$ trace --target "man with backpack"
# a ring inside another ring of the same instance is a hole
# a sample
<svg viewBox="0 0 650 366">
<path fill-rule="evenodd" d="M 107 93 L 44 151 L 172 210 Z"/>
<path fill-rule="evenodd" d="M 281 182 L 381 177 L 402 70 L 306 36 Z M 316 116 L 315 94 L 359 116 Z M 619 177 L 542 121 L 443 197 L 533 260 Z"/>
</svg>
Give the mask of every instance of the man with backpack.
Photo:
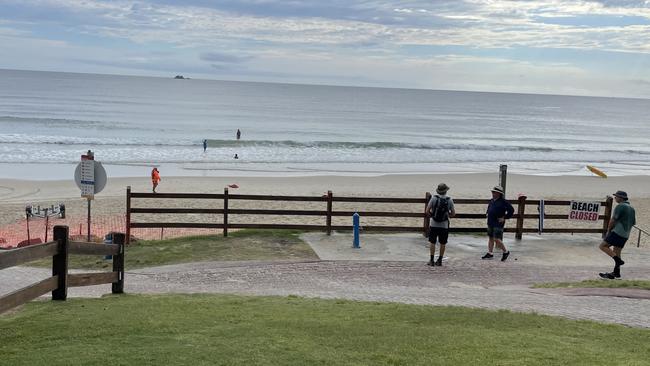
<svg viewBox="0 0 650 366">
<path fill-rule="evenodd" d="M 427 205 L 426 211 L 430 216 L 429 234 L 428 239 L 430 243 L 430 260 L 427 264 L 431 266 L 442 266 L 442 259 L 444 255 L 446 245 L 448 241 L 449 227 L 449 218 L 455 216 L 455 210 L 453 200 L 445 194 L 450 188 L 444 183 L 440 183 L 436 190 L 437 194 L 432 197 Z M 438 241 L 440 243 L 439 258 L 434 262 L 435 252 L 435 246 Z"/>
</svg>

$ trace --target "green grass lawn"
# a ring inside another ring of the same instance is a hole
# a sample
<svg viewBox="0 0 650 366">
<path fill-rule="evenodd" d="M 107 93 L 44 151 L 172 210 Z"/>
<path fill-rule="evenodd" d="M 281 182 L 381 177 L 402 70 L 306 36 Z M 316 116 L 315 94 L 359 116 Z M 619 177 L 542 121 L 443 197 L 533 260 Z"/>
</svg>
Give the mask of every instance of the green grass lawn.
<svg viewBox="0 0 650 366">
<path fill-rule="evenodd" d="M 579 282 L 570 282 L 548 283 L 537 284 L 533 287 L 540 288 L 633 288 L 637 289 L 650 290 L 650 281 L 646 280 L 586 280 Z"/>
<path fill-rule="evenodd" d="M 119 295 L 98 299 L 71 299 L 65 302 L 32 302 L 0 318 L 0 365 L 327 365 L 647 365 L 650 358 L 650 330 L 564 319 L 538 315 L 462 308 L 312 299 L 293 297 L 250 297 L 219 295 Z"/>
<path fill-rule="evenodd" d="M 242 230 L 229 233 L 228 238 L 220 235 L 186 237 L 166 240 L 140 241 L 127 246 L 125 256 L 125 268 L 131 269 L 179 263 L 206 261 L 268 260 L 287 259 L 319 259 L 308 244 L 298 237 L 302 232 L 285 230 Z M 69 268 L 96 269 L 103 269 L 112 268 L 112 261 L 96 256 L 69 255 Z M 27 265 L 47 267 L 51 265 L 51 258 L 31 262 Z"/>
</svg>

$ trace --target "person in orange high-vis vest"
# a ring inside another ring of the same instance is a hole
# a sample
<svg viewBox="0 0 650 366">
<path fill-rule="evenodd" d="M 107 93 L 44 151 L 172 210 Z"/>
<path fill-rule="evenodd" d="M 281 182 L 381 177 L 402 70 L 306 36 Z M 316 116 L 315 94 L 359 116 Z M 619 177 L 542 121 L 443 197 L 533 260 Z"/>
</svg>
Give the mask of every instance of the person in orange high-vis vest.
<svg viewBox="0 0 650 366">
<path fill-rule="evenodd" d="M 156 193 L 156 188 L 158 185 L 161 179 L 160 176 L 158 169 L 154 167 L 151 173 L 152 185 L 153 194 L 154 193 Z"/>
</svg>

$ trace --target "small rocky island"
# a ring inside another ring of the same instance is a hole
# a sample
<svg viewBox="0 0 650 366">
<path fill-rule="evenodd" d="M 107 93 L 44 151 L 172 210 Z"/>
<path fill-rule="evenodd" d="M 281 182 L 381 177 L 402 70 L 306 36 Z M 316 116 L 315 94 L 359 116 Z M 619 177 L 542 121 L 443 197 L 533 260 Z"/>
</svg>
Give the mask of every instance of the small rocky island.
<svg viewBox="0 0 650 366">
<path fill-rule="evenodd" d="M 190 79 L 189 77 L 187 78 L 182 75 L 177 75 L 173 78 L 176 79 Z"/>
</svg>

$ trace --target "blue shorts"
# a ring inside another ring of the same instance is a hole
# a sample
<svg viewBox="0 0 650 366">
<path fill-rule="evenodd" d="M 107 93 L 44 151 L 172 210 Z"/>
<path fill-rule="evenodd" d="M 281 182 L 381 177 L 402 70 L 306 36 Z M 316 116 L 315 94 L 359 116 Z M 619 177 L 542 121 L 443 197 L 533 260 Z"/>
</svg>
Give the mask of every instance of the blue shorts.
<svg viewBox="0 0 650 366">
<path fill-rule="evenodd" d="M 621 236 L 612 231 L 607 236 L 604 240 L 607 244 L 620 248 L 623 248 L 625 244 L 628 239 Z"/>
<path fill-rule="evenodd" d="M 504 228 L 502 227 L 498 227 L 488 226 L 487 229 L 487 234 L 489 238 L 492 238 L 496 239 L 501 240 L 503 239 Z"/>
</svg>

